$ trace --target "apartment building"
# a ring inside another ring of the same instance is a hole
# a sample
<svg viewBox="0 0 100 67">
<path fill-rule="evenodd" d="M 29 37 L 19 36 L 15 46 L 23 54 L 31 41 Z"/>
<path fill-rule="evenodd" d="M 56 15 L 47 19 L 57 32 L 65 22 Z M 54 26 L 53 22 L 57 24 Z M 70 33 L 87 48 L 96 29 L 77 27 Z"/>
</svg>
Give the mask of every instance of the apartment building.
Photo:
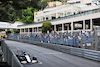
<svg viewBox="0 0 100 67">
<path fill-rule="evenodd" d="M 96 27 L 100 25 L 100 0 L 68 0 L 66 4 L 61 3 L 57 1 L 54 3 L 57 3 L 56 6 L 48 7 L 48 5 L 45 9 L 34 13 L 34 21 L 36 21 L 32 24 L 25 25 L 19 26 L 16 28 L 19 29 L 21 34 L 26 33 L 38 33 L 40 32 L 41 34 L 41 27 L 43 23 L 43 22 L 48 21 L 52 23 L 52 30 L 55 31 L 62 32 L 66 32 L 67 30 L 69 31 L 73 31 L 71 32 L 77 31 L 77 29 L 89 31 L 92 31 L 94 27 Z"/>
</svg>

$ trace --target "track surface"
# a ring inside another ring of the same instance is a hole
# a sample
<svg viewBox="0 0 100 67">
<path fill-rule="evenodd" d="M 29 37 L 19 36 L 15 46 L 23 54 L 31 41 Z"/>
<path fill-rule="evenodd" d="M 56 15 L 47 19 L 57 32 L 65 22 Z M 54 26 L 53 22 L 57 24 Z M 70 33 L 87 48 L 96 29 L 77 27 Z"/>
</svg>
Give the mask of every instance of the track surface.
<svg viewBox="0 0 100 67">
<path fill-rule="evenodd" d="M 42 62 L 42 64 L 38 64 L 24 65 L 24 67 L 100 67 L 100 62 L 98 62 L 90 60 L 75 56 L 63 53 L 49 49 L 37 46 L 30 44 L 24 43 L 13 41 L 5 40 L 7 41 L 5 41 L 12 50 L 16 53 L 17 49 L 22 50 L 27 50 L 25 51 L 29 53 L 33 56 L 36 56 L 38 60 Z"/>
</svg>

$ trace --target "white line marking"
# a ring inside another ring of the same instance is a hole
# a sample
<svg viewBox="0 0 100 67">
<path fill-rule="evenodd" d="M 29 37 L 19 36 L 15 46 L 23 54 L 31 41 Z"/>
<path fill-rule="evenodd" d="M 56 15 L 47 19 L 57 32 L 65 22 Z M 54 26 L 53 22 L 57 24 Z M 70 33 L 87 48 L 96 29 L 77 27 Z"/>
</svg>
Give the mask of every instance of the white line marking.
<svg viewBox="0 0 100 67">
<path fill-rule="evenodd" d="M 61 53 L 39 53 L 42 54 L 63 54 Z"/>
</svg>

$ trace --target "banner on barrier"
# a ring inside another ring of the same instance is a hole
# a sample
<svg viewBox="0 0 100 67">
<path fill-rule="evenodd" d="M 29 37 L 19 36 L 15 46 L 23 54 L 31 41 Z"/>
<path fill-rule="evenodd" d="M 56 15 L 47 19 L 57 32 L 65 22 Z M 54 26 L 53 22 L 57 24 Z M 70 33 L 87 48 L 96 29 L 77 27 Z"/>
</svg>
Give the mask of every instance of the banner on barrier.
<svg viewBox="0 0 100 67">
<path fill-rule="evenodd" d="M 91 46 L 91 43 L 87 43 L 87 46 Z"/>
</svg>

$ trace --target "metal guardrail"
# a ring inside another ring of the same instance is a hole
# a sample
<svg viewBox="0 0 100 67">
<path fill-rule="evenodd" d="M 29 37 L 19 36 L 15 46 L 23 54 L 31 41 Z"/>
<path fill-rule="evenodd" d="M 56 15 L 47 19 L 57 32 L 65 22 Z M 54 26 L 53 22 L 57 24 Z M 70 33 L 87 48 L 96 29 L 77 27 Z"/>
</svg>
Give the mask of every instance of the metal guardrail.
<svg viewBox="0 0 100 67">
<path fill-rule="evenodd" d="M 8 66 L 15 67 L 23 67 L 23 66 L 18 59 L 12 50 L 8 47 L 6 43 L 2 40 L 1 43 L 1 47 L 3 52 L 3 56 L 5 61 L 6 62 L 10 65 Z"/>
<path fill-rule="evenodd" d="M 39 46 L 51 49 L 65 53 L 66 53 L 78 56 L 90 59 L 98 61 L 100 61 L 100 51 L 97 51 L 85 49 L 72 47 L 60 45 L 47 43 L 43 43 L 36 41 L 28 40 L 18 39 L 20 40 L 15 39 L 11 39 L 11 40 L 15 40 L 16 41 L 29 43 Z"/>
</svg>

